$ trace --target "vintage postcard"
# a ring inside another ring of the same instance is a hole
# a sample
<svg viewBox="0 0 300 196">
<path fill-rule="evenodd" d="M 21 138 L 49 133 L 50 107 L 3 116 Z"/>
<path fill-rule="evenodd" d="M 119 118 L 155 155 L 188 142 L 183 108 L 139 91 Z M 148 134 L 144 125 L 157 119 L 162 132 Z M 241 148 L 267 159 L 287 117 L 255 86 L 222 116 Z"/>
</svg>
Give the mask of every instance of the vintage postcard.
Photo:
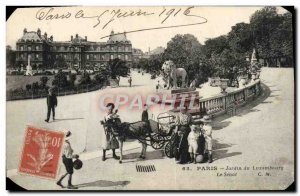
<svg viewBox="0 0 300 196">
<path fill-rule="evenodd" d="M 6 165 L 7 189 L 13 191 L 11 183 L 28 190 L 87 191 L 151 191 L 260 190 L 293 190 L 295 179 L 295 100 L 294 77 L 295 73 L 294 38 L 295 7 L 253 6 L 198 6 L 102 7 L 93 6 L 49 7 L 7 7 L 6 38 Z"/>
</svg>

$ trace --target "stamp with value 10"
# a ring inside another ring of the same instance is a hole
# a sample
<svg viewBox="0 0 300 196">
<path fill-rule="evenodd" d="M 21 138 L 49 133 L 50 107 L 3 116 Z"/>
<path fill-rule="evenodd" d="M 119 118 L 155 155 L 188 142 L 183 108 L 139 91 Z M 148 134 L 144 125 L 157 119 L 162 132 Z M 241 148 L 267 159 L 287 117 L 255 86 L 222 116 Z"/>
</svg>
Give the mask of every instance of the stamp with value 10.
<svg viewBox="0 0 300 196">
<path fill-rule="evenodd" d="M 18 171 L 22 174 L 37 176 L 50 179 L 55 179 L 57 175 L 62 146 L 64 141 L 64 132 L 59 132 L 47 130 L 30 126 L 28 126 L 26 131 L 20 163 Z"/>
</svg>

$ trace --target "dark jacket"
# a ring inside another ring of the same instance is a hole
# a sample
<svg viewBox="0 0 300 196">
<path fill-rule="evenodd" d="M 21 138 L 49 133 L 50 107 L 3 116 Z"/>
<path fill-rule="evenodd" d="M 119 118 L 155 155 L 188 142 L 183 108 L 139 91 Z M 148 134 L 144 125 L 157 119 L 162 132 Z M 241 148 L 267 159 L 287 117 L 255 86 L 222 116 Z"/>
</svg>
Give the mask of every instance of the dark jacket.
<svg viewBox="0 0 300 196">
<path fill-rule="evenodd" d="M 57 98 L 55 94 L 51 95 L 47 95 L 47 105 L 50 106 L 57 106 Z"/>
<path fill-rule="evenodd" d="M 142 121 L 147 122 L 148 120 L 148 111 L 145 111 L 145 109 L 142 113 L 142 120 L 141 118 Z"/>
</svg>

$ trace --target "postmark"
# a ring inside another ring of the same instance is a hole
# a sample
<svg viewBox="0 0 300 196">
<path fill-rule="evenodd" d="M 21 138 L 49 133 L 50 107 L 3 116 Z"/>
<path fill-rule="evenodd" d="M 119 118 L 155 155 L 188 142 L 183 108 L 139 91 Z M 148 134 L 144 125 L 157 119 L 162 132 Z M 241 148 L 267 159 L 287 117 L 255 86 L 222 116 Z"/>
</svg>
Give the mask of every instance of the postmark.
<svg viewBox="0 0 300 196">
<path fill-rule="evenodd" d="M 59 162 L 62 148 L 64 141 L 64 133 L 55 131 L 48 130 L 31 126 L 27 126 L 26 130 L 20 162 L 18 170 L 19 173 L 22 174 L 34 176 L 41 177 L 49 179 L 56 179 L 59 166 Z"/>
</svg>

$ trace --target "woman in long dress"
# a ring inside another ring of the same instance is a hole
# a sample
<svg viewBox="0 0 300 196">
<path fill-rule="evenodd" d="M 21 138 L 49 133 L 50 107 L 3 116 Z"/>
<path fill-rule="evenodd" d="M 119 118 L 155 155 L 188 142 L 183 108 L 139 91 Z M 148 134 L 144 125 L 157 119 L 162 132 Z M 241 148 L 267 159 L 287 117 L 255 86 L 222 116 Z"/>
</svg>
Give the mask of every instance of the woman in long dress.
<svg viewBox="0 0 300 196">
<path fill-rule="evenodd" d="M 119 160 L 120 157 L 116 155 L 115 150 L 119 148 L 119 143 L 116 137 L 114 136 L 113 131 L 112 131 L 110 126 L 106 126 L 104 132 L 105 130 L 105 140 L 102 146 L 103 150 L 103 155 L 102 160 L 105 161 L 106 159 L 106 151 L 111 149 L 113 153 L 113 158 Z M 106 116 L 104 117 L 104 121 L 107 122 L 111 121 L 116 118 L 118 118 L 118 116 L 114 110 L 115 105 L 112 103 L 108 103 L 106 106 L 108 110 L 108 112 Z"/>
<path fill-rule="evenodd" d="M 177 128 L 176 141 L 178 149 L 176 159 L 177 160 L 179 164 L 183 164 L 189 162 L 190 158 L 188 150 L 189 146 L 188 145 L 188 136 L 190 132 L 190 126 L 192 123 L 192 117 L 191 115 L 187 113 L 187 106 L 186 108 L 181 110 L 177 117 L 177 123 L 176 121 Z"/>
</svg>

